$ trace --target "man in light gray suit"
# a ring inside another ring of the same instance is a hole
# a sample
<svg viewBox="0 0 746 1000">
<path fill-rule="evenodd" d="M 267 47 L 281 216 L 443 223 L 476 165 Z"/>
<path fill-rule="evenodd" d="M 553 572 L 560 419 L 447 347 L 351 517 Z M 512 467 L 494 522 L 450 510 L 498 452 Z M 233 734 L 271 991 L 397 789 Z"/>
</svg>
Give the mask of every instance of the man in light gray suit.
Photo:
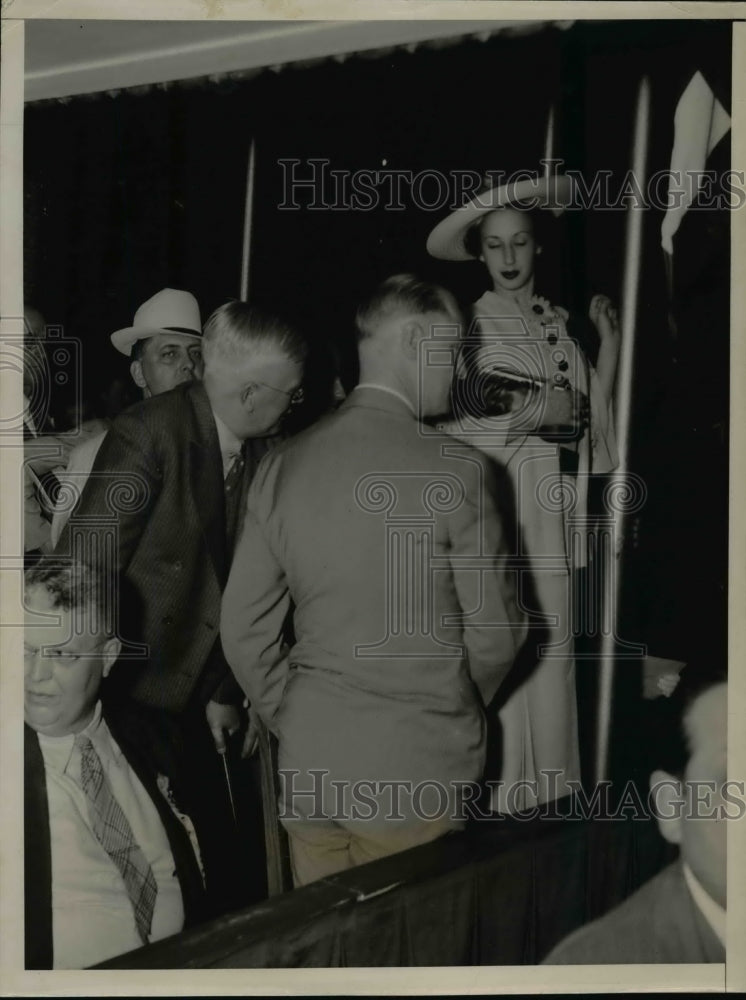
<svg viewBox="0 0 746 1000">
<path fill-rule="evenodd" d="M 278 738 L 282 820 L 289 834 L 294 880 L 299 885 L 430 840 L 464 825 L 466 800 L 474 795 L 485 763 L 484 705 L 491 701 L 525 637 L 524 618 L 515 605 L 513 576 L 507 567 L 493 474 L 479 452 L 422 423 L 447 411 L 461 319 L 455 300 L 444 290 L 405 274 L 386 280 L 357 312 L 361 382 L 337 411 L 278 448 L 262 462 L 250 490 L 246 520 L 223 599 L 221 634 L 225 656 L 259 716 Z M 294 645 L 285 643 L 285 628 L 292 610 Z"/>
</svg>

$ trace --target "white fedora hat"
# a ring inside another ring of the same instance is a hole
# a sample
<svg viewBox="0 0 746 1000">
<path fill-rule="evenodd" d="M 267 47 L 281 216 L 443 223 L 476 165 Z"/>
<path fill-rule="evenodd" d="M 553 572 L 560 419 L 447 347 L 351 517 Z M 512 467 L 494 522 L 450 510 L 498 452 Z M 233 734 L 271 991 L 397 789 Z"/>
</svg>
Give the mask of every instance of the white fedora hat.
<svg viewBox="0 0 746 1000">
<path fill-rule="evenodd" d="M 547 208 L 556 216 L 560 215 L 566 206 L 571 203 L 572 189 L 571 179 L 563 174 L 517 180 L 496 186 L 488 183 L 473 199 L 437 224 L 428 237 L 426 247 L 429 254 L 438 259 L 454 261 L 475 259 L 465 246 L 464 240 L 468 229 L 483 216 L 501 207 L 514 207 L 522 209 Z"/>
<path fill-rule="evenodd" d="M 187 291 L 165 288 L 158 292 L 139 307 L 134 316 L 133 326 L 115 331 L 111 336 L 111 341 L 117 350 L 130 357 L 134 342 L 161 334 L 175 335 L 193 340 L 202 338 L 202 326 L 199 306 L 195 297 Z"/>
</svg>

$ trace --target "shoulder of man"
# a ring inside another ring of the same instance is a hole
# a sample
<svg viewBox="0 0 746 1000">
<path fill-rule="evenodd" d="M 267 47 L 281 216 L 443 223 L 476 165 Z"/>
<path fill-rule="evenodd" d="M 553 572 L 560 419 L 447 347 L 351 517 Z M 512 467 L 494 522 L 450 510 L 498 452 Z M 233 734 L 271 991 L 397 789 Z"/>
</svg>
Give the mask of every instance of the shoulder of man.
<svg viewBox="0 0 746 1000">
<path fill-rule="evenodd" d="M 121 435 L 130 438 L 156 441 L 178 441 L 184 436 L 192 433 L 196 424 L 207 420 L 210 413 L 209 403 L 201 383 L 191 383 L 178 386 L 167 392 L 139 401 L 120 413 L 113 421 L 104 441 L 111 437 L 116 438 Z"/>
<path fill-rule="evenodd" d="M 681 903 L 687 904 L 687 892 L 680 863 L 675 862 L 661 871 L 621 903 L 599 918 L 575 931 L 557 945 L 544 960 L 544 964 L 609 964 L 666 961 L 661 952 L 662 945 L 673 947 L 674 943 L 669 932 L 681 915 Z"/>
</svg>

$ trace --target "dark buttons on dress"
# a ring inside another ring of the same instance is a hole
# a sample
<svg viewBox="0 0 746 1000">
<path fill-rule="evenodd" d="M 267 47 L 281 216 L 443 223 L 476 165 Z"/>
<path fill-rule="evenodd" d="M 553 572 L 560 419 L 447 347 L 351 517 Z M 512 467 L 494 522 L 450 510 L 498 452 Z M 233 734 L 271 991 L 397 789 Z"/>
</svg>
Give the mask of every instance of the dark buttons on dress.
<svg viewBox="0 0 746 1000">
<path fill-rule="evenodd" d="M 535 314 L 539 315 L 543 314 L 544 310 L 542 306 L 541 305 L 537 303 L 532 307 Z"/>
<path fill-rule="evenodd" d="M 568 362 L 565 360 L 558 362 L 558 366 L 559 370 L 563 372 L 567 370 L 569 366 Z"/>
<path fill-rule="evenodd" d="M 547 340 L 550 345 L 555 345 L 558 341 L 558 337 L 556 333 L 549 333 L 547 336 Z"/>
</svg>

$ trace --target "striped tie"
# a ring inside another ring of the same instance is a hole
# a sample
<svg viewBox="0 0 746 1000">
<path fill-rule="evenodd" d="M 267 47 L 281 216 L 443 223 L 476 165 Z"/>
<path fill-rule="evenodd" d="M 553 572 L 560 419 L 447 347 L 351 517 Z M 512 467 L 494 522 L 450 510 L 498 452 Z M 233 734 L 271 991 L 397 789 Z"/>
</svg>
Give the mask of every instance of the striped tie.
<svg viewBox="0 0 746 1000">
<path fill-rule="evenodd" d="M 98 755 L 90 739 L 86 736 L 78 735 L 75 741 L 81 753 L 81 784 L 87 800 L 89 818 L 94 834 L 120 873 L 133 907 L 138 932 L 144 945 L 148 943 L 157 893 L 157 885 L 151 868 L 140 847 L 135 840 L 131 827 L 123 811 L 114 796 Z"/>
</svg>

